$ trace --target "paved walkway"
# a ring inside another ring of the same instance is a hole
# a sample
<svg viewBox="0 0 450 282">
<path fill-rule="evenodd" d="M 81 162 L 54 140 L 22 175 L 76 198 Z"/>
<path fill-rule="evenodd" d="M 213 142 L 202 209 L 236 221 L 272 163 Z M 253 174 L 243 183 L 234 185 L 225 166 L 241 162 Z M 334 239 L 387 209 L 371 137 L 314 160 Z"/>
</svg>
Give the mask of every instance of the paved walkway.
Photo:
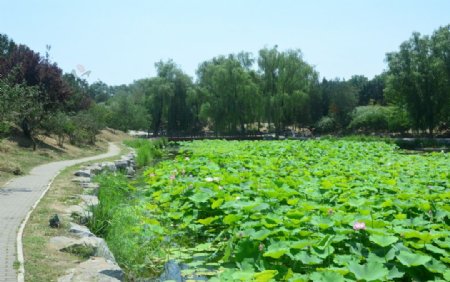
<svg viewBox="0 0 450 282">
<path fill-rule="evenodd" d="M 51 180 L 59 171 L 67 167 L 84 162 L 115 156 L 120 153 L 119 147 L 110 142 L 108 153 L 81 159 L 54 162 L 38 166 L 32 169 L 29 175 L 14 179 L 2 188 L 0 188 L 0 282 L 8 282 L 17 281 L 17 273 L 12 264 L 16 261 L 16 235 L 21 223 L 30 209 L 43 193 Z"/>
</svg>

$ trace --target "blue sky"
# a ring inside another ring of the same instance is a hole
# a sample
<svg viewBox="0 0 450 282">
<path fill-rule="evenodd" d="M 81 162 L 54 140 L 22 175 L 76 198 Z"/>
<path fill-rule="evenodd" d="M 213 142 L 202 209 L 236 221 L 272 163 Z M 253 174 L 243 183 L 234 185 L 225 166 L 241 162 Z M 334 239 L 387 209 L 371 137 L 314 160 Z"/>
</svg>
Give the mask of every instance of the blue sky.
<svg viewBox="0 0 450 282">
<path fill-rule="evenodd" d="M 80 63 L 92 71 L 89 81 L 101 80 L 111 85 L 130 83 L 135 80 L 155 75 L 154 62 L 171 58 L 188 74 L 194 77 L 198 64 L 215 56 L 244 51 L 252 52 L 256 56 L 259 49 L 279 45 L 279 50 L 301 49 L 306 61 L 315 66 L 321 77 L 334 78 L 348 78 L 354 74 L 361 74 L 371 78 L 386 68 L 384 53 L 397 50 L 399 45 L 410 37 L 414 30 L 428 35 L 440 26 L 450 24 L 450 1 L 444 0 L 314 0 L 307 1 L 293 0 L 165 0 L 158 1 L 68 0 L 3 1 L 0 19 L 0 33 L 6 34 L 16 42 L 28 45 L 32 49 L 44 54 L 46 44 L 51 45 L 51 59 L 68 73 Z"/>
</svg>

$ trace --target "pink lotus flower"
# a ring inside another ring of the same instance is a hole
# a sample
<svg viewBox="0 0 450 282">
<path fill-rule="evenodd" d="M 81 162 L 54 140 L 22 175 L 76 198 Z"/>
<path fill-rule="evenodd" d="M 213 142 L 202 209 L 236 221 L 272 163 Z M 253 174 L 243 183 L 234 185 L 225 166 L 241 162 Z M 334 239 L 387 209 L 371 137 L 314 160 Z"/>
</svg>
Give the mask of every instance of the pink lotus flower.
<svg viewBox="0 0 450 282">
<path fill-rule="evenodd" d="M 353 229 L 356 230 L 365 230 L 366 228 L 366 224 L 363 222 L 355 222 L 353 225 Z"/>
</svg>

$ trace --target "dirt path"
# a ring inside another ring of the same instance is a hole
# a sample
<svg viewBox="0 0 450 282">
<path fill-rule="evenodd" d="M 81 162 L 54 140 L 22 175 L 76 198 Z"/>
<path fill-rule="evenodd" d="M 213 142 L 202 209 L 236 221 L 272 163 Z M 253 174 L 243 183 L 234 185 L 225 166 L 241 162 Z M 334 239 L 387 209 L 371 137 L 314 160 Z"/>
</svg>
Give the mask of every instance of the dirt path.
<svg viewBox="0 0 450 282">
<path fill-rule="evenodd" d="M 17 272 L 14 267 L 15 260 L 17 262 L 16 245 L 16 241 L 17 233 L 21 224 L 34 204 L 40 199 L 41 195 L 45 192 L 50 181 L 63 169 L 70 166 L 84 162 L 111 157 L 120 154 L 120 148 L 113 143 L 109 143 L 109 147 L 108 152 L 100 155 L 80 159 L 54 162 L 38 166 L 32 169 L 29 175 L 13 179 L 2 188 L 0 188 L 0 282 L 18 281 Z"/>
</svg>

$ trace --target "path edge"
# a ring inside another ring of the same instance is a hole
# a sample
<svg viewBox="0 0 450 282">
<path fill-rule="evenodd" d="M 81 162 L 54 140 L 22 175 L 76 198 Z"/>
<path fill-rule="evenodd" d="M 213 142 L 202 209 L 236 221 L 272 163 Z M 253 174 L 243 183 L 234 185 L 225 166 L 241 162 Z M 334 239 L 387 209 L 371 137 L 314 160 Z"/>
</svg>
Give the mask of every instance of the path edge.
<svg viewBox="0 0 450 282">
<path fill-rule="evenodd" d="M 60 174 L 62 170 L 58 170 L 58 171 L 50 181 L 44 191 L 39 198 L 33 205 L 28 212 L 25 218 L 22 222 L 19 228 L 16 239 L 17 251 L 17 260 L 19 264 L 19 267 L 17 277 L 17 281 L 20 282 L 24 282 L 25 269 L 24 266 L 24 257 L 22 240 L 25 227 L 32 213 L 40 202 L 44 197 L 47 193 L 54 181 L 56 177 Z"/>
<path fill-rule="evenodd" d="M 19 228 L 16 238 L 17 263 L 19 263 L 19 267 L 17 271 L 17 282 L 24 282 L 25 273 L 24 260 L 23 246 L 22 242 L 23 234 L 25 227 L 32 213 L 40 202 L 44 197 L 47 193 L 57 176 L 65 169 L 69 167 L 96 160 L 110 158 L 108 157 L 90 160 L 69 166 L 59 170 L 57 172 L 52 178 L 47 185 L 47 186 L 41 195 L 38 199 L 33 205 L 27 213 Z M 119 152 L 111 157 L 113 157 L 121 154 L 121 151 L 119 147 Z M 115 143 L 110 141 L 109 145 L 109 149 L 111 145 Z"/>
</svg>

